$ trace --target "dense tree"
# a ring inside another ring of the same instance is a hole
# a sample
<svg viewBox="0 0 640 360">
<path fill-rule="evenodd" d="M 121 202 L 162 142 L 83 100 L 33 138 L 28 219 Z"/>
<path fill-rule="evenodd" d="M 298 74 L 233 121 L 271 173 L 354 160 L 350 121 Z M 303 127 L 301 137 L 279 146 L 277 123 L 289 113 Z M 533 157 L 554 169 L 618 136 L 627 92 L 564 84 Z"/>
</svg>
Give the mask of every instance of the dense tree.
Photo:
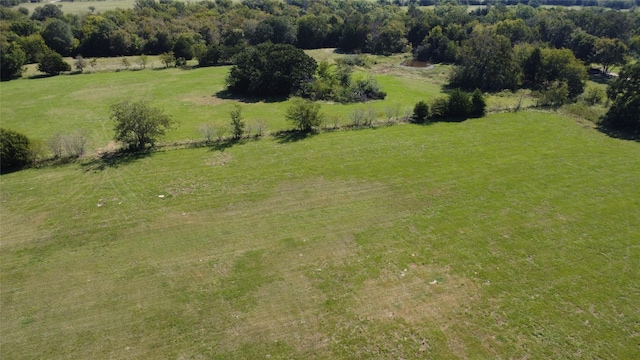
<svg viewBox="0 0 640 360">
<path fill-rule="evenodd" d="M 603 72 L 608 73 L 611 66 L 624 64 L 624 57 L 628 50 L 627 46 L 623 42 L 618 39 L 598 38 L 595 43 L 595 53 L 593 59 L 594 62 L 602 64 Z"/>
<path fill-rule="evenodd" d="M 64 55 L 68 55 L 73 46 L 73 36 L 70 25 L 60 19 L 55 19 L 46 24 L 41 34 L 41 35 L 46 45 L 54 51 L 60 54 Z"/>
<path fill-rule="evenodd" d="M 17 78 L 21 76 L 23 71 L 23 66 L 26 62 L 26 56 L 21 47 L 13 43 L 10 44 L 2 42 L 0 45 L 0 81 L 9 80 Z"/>
<path fill-rule="evenodd" d="M 219 64 L 221 56 L 221 51 L 220 47 L 214 44 L 210 44 L 210 45 L 199 50 L 195 54 L 198 61 L 199 66 L 205 67 L 208 66 L 213 66 Z"/>
<path fill-rule="evenodd" d="M 487 104 L 483 94 L 480 90 L 476 88 L 474 92 L 472 93 L 471 98 L 471 106 L 469 115 L 475 117 L 483 117 L 486 113 L 486 108 Z"/>
<path fill-rule="evenodd" d="M 539 84 L 545 86 L 557 81 L 564 82 L 568 86 L 569 94 L 569 98 L 574 98 L 583 92 L 587 77 L 586 67 L 581 62 L 577 60 L 573 53 L 567 49 L 541 49 L 542 59 L 540 67 Z"/>
<path fill-rule="evenodd" d="M 640 63 L 635 63 L 624 66 L 616 79 L 611 82 L 607 90 L 607 95 L 612 100 L 612 104 L 604 118 L 604 123 L 613 128 L 628 130 L 640 135 Z"/>
<path fill-rule="evenodd" d="M 57 75 L 63 72 L 71 70 L 71 66 L 64 60 L 62 56 L 54 51 L 49 51 L 43 55 L 38 66 L 38 70 L 45 73 L 49 75 Z"/>
<path fill-rule="evenodd" d="M 12 130 L 0 128 L 0 172 L 3 173 L 19 169 L 29 164 L 33 161 L 33 154 L 30 148 L 30 141 L 25 135 Z"/>
<path fill-rule="evenodd" d="M 47 4 L 43 6 L 35 8 L 32 14 L 31 19 L 40 21 L 44 21 L 50 18 L 60 19 L 63 17 L 63 13 L 61 9 L 57 5 L 53 4 Z"/>
<path fill-rule="evenodd" d="M 415 123 L 422 124 L 428 121 L 429 113 L 429 108 L 428 104 L 424 101 L 420 101 L 414 105 L 413 114 L 411 118 L 411 121 Z"/>
<path fill-rule="evenodd" d="M 295 99 L 292 104 L 287 110 L 286 117 L 289 122 L 293 124 L 296 129 L 302 131 L 307 132 L 320 125 L 322 121 L 322 116 L 320 112 L 320 104 L 307 100 L 299 99 Z"/>
<path fill-rule="evenodd" d="M 506 37 L 496 34 L 490 29 L 480 27 L 474 30 L 469 40 L 464 43 L 460 52 L 460 59 L 461 65 L 454 69 L 450 81 L 452 85 L 471 89 L 478 88 L 485 91 L 498 91 L 504 89 L 515 89 L 521 83 L 521 71 L 515 58 L 512 46 Z"/>
<path fill-rule="evenodd" d="M 301 50 L 290 45 L 263 43 L 254 48 L 247 49 L 236 56 L 236 65 L 231 68 L 227 81 L 228 90 L 233 93 L 264 96 L 265 95 L 271 96 L 288 95 L 301 86 L 303 82 L 311 81 L 317 67 L 315 60 L 307 55 Z"/>
<path fill-rule="evenodd" d="M 123 143 L 131 150 L 139 151 L 146 149 L 147 145 L 154 146 L 155 142 L 161 138 L 167 130 L 172 128 L 176 123 L 171 117 L 167 115 L 160 109 L 152 107 L 145 101 L 132 101 L 126 100 L 117 103 L 111 106 L 111 117 L 115 123 L 114 129 L 115 133 L 114 139 Z"/>
<path fill-rule="evenodd" d="M 26 63 L 38 63 L 44 54 L 51 50 L 49 48 L 45 43 L 40 34 L 33 34 L 25 37 L 20 37 L 17 42 L 24 51 L 26 55 Z"/>
</svg>

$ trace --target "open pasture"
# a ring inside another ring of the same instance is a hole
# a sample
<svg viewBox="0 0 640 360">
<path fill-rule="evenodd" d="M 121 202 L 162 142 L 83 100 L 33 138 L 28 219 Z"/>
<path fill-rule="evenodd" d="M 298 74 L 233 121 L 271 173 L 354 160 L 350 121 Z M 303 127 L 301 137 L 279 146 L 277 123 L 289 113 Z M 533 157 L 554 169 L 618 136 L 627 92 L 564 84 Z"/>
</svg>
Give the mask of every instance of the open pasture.
<svg viewBox="0 0 640 360">
<path fill-rule="evenodd" d="M 0 244 L 1 293 L 0 339 L 3 358 L 150 358 L 309 358 L 332 359 L 375 358 L 566 358 L 637 358 L 640 352 L 637 334 L 640 320 L 640 145 L 635 142 L 615 140 L 567 118 L 548 113 L 493 114 L 486 118 L 427 126 L 408 125 L 322 134 L 291 143 L 270 139 L 243 143 L 222 150 L 203 148 L 168 151 L 108 164 L 92 161 L 21 171 L 0 177 L 2 240 Z M 190 76 L 193 72 L 175 72 L 173 76 Z"/>
<path fill-rule="evenodd" d="M 4 126 L 24 133 L 31 138 L 45 140 L 54 133 L 70 133 L 76 130 L 84 130 L 90 138 L 90 149 L 105 147 L 113 136 L 113 125 L 109 117 L 109 107 L 116 102 L 126 99 L 145 99 L 164 110 L 179 122 L 179 127 L 167 134 L 166 141 L 178 141 L 201 138 L 197 127 L 209 123 L 220 129 L 227 127 L 230 122 L 229 112 L 239 100 L 248 126 L 262 120 L 270 132 L 291 128 L 284 116 L 291 101 L 286 99 L 239 99 L 228 96 L 224 91 L 229 66 L 190 69 L 190 70 L 158 68 L 156 58 L 151 58 L 147 70 L 104 72 L 59 76 L 47 78 L 21 79 L 0 84 L 1 117 Z M 441 93 L 440 86 L 426 81 L 421 70 L 404 70 L 408 76 L 397 76 L 397 74 L 373 73 L 382 88 L 388 95 L 386 99 L 365 104 L 344 104 L 323 103 L 322 108 L 328 126 L 348 124 L 353 110 L 372 111 L 382 120 L 389 109 L 396 109 L 402 113 L 410 111 L 418 100 L 433 98 Z M 106 61 L 98 66 L 116 66 L 119 60 Z M 355 75 L 363 77 L 371 75 L 363 72 Z M 330 60 L 334 54 L 323 57 Z"/>
</svg>

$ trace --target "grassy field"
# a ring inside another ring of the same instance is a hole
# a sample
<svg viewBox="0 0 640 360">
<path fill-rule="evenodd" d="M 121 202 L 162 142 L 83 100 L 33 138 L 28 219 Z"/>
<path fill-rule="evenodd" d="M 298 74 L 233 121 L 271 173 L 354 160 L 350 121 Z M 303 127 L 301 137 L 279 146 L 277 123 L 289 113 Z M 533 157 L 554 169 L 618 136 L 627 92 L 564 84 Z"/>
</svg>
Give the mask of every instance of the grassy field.
<svg viewBox="0 0 640 360">
<path fill-rule="evenodd" d="M 208 148 L 173 150 L 107 164 L 92 161 L 21 171 L 0 177 L 0 277 L 0 353 L 6 359 L 59 358 L 178 359 L 207 358 L 318 358 L 329 359 L 384 358 L 564 359 L 579 358 L 633 359 L 639 357 L 640 289 L 640 143 L 612 139 L 569 118 L 543 113 L 523 112 L 491 115 L 486 118 L 427 126 L 409 125 L 321 134 L 292 143 L 269 139 L 242 143 L 223 150 Z M 116 99 L 120 94 L 109 84 L 130 82 L 137 92 L 159 93 L 159 84 L 149 89 L 136 87 L 136 77 L 156 75 L 150 72 L 91 75 L 100 94 Z M 180 77 L 215 79 L 218 69 L 203 71 L 169 71 L 178 90 Z M 75 76 L 41 80 L 46 81 L 77 81 Z"/>
<path fill-rule="evenodd" d="M 95 149 L 105 147 L 113 136 L 113 125 L 109 117 L 109 106 L 118 101 L 131 98 L 146 99 L 154 105 L 162 108 L 181 123 L 177 129 L 168 133 L 166 141 L 199 139 L 198 126 L 209 122 L 220 128 L 226 127 L 230 121 L 229 113 L 238 100 L 227 96 L 223 92 L 229 67 L 198 68 L 190 70 L 160 68 L 155 58 L 151 58 L 147 70 L 134 71 L 102 72 L 44 78 L 23 79 L 0 83 L 0 115 L 4 126 L 24 133 L 30 137 L 44 141 L 55 132 L 70 133 L 78 129 L 85 131 L 91 140 L 90 148 Z M 385 118 L 386 111 L 391 108 L 396 109 L 403 113 L 411 110 L 416 102 L 423 99 L 430 99 L 441 94 L 440 85 L 427 78 L 432 72 L 438 79 L 443 71 L 437 70 L 399 69 L 397 65 L 401 60 L 398 56 L 383 60 L 372 70 L 382 89 L 388 93 L 387 99 L 366 104 L 340 104 L 324 103 L 321 108 L 330 126 L 348 124 L 354 110 L 374 111 L 379 118 Z M 292 127 L 283 119 L 291 100 L 283 99 L 240 99 L 244 118 L 249 125 L 264 121 L 269 131 L 283 130 Z M 98 69 L 111 69 L 122 61 L 118 59 L 100 59 Z M 311 52 L 317 58 L 330 60 L 337 55 L 328 50 Z M 355 76 L 365 77 L 370 75 L 361 73 Z"/>
</svg>

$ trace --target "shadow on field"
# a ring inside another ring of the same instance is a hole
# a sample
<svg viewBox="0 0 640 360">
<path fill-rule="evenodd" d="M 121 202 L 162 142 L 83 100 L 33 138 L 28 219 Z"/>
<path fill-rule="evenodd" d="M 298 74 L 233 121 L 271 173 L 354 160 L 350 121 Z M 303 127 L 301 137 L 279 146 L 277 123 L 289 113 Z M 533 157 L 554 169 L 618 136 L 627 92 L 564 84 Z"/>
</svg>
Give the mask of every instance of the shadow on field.
<svg viewBox="0 0 640 360">
<path fill-rule="evenodd" d="M 596 128 L 600 131 L 610 137 L 623 140 L 629 140 L 637 142 L 640 142 L 640 132 L 633 132 L 628 130 L 624 130 L 616 129 L 610 127 L 602 124 L 601 124 Z"/>
<path fill-rule="evenodd" d="M 260 102 L 269 103 L 277 103 L 286 101 L 289 98 L 286 96 L 262 97 L 258 96 L 240 96 L 232 93 L 227 90 L 223 90 L 216 92 L 213 96 L 220 99 L 229 100 L 233 100 L 238 101 L 244 103 L 256 103 Z"/>
<path fill-rule="evenodd" d="M 314 131 L 287 130 L 277 132 L 273 134 L 274 138 L 281 144 L 295 142 L 300 141 L 314 136 L 318 133 Z"/>
<path fill-rule="evenodd" d="M 127 164 L 140 159 L 147 157 L 151 155 L 151 151 L 135 152 L 121 150 L 119 151 L 104 153 L 97 157 L 82 163 L 81 166 L 85 171 L 101 171 L 109 167 L 116 168 L 121 165 Z"/>
</svg>

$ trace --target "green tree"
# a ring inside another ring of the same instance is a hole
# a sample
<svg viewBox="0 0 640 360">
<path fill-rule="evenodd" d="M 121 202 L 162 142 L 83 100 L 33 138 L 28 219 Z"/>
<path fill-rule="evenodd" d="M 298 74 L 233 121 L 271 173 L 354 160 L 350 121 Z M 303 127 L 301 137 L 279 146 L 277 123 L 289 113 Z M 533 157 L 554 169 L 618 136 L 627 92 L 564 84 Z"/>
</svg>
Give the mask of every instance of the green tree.
<svg viewBox="0 0 640 360">
<path fill-rule="evenodd" d="M 54 51 L 50 51 L 43 55 L 40 62 L 37 67 L 39 71 L 43 72 L 49 75 L 57 75 L 63 72 L 71 70 L 71 66 L 64 60 L 62 56 Z"/>
<path fill-rule="evenodd" d="M 174 127 L 176 123 L 172 118 L 164 113 L 161 109 L 155 108 L 150 106 L 147 101 L 134 101 L 124 100 L 111 106 L 111 117 L 115 122 L 115 135 L 114 139 L 123 143 L 128 146 L 130 150 L 140 151 L 145 149 L 149 145 L 153 147 L 156 141 L 164 135 L 166 131 Z"/>
<path fill-rule="evenodd" d="M 471 104 L 470 115 L 476 117 L 483 117 L 486 113 L 486 108 L 487 104 L 483 94 L 480 90 L 476 88 L 474 92 L 472 93 L 471 98 Z"/>
<path fill-rule="evenodd" d="M 429 108 L 428 104 L 424 101 L 420 101 L 414 105 L 413 114 L 410 120 L 414 123 L 422 124 L 427 122 L 428 121 L 429 113 Z"/>
<path fill-rule="evenodd" d="M 41 34 L 47 46 L 56 52 L 63 55 L 68 55 L 74 43 L 74 40 L 71 28 L 66 22 L 58 19 L 54 19 L 45 26 Z"/>
<path fill-rule="evenodd" d="M 30 141 L 25 135 L 9 129 L 0 128 L 0 172 L 3 173 L 10 171 L 17 170 L 29 164 L 33 161 L 33 154 L 30 148 Z"/>
<path fill-rule="evenodd" d="M 169 52 L 161 54 L 160 53 L 160 58 L 161 62 L 165 65 L 165 69 L 175 65 L 176 61 L 176 57 L 175 57 L 173 52 Z"/>
<path fill-rule="evenodd" d="M 9 44 L 2 42 L 0 45 L 0 80 L 8 80 L 20 77 L 23 71 L 23 66 L 26 61 L 26 57 L 25 53 L 21 48 L 21 47 L 14 43 Z"/>
<path fill-rule="evenodd" d="M 472 103 L 469 94 L 465 92 L 460 89 L 454 89 L 449 95 L 448 102 L 449 100 L 448 109 L 448 117 L 457 118 L 465 118 L 470 115 Z"/>
<path fill-rule="evenodd" d="M 244 122 L 242 116 L 242 110 L 240 106 L 236 104 L 233 109 L 230 113 L 231 121 L 231 126 L 233 139 L 238 140 L 242 138 L 246 124 Z"/>
<path fill-rule="evenodd" d="M 618 78 L 611 82 L 607 90 L 607 96 L 612 100 L 612 104 L 604 118 L 604 124 L 613 128 L 633 131 L 640 136 L 640 62 L 633 64 L 629 64 L 622 68 Z"/>
<path fill-rule="evenodd" d="M 602 64 L 604 74 L 608 74 L 611 66 L 625 64 L 624 55 L 628 52 L 628 48 L 623 42 L 618 39 L 598 38 L 595 43 L 595 54 L 593 58 L 594 62 Z"/>
<path fill-rule="evenodd" d="M 296 99 L 287 110 L 286 115 L 287 120 L 292 123 L 297 130 L 307 132 L 311 131 L 314 127 L 320 126 L 322 122 L 322 115 L 320 112 L 320 104 L 308 100 Z"/>
<path fill-rule="evenodd" d="M 487 28 L 477 27 L 472 34 L 470 39 L 462 46 L 460 53 L 461 65 L 455 68 L 450 79 L 451 85 L 470 89 L 478 88 L 484 91 L 498 91 L 504 89 L 515 89 L 520 85 L 522 76 L 520 68 L 515 58 L 511 43 L 506 37 L 499 35 Z"/>
<path fill-rule="evenodd" d="M 297 49 L 291 45 L 263 43 L 254 48 L 249 48 L 238 54 L 235 59 L 236 64 L 231 69 L 226 81 L 228 90 L 232 93 L 265 96 L 273 96 L 288 95 L 300 88 L 304 82 L 312 80 L 317 68 L 317 64 L 315 60 L 304 53 L 301 49 Z"/>
</svg>

